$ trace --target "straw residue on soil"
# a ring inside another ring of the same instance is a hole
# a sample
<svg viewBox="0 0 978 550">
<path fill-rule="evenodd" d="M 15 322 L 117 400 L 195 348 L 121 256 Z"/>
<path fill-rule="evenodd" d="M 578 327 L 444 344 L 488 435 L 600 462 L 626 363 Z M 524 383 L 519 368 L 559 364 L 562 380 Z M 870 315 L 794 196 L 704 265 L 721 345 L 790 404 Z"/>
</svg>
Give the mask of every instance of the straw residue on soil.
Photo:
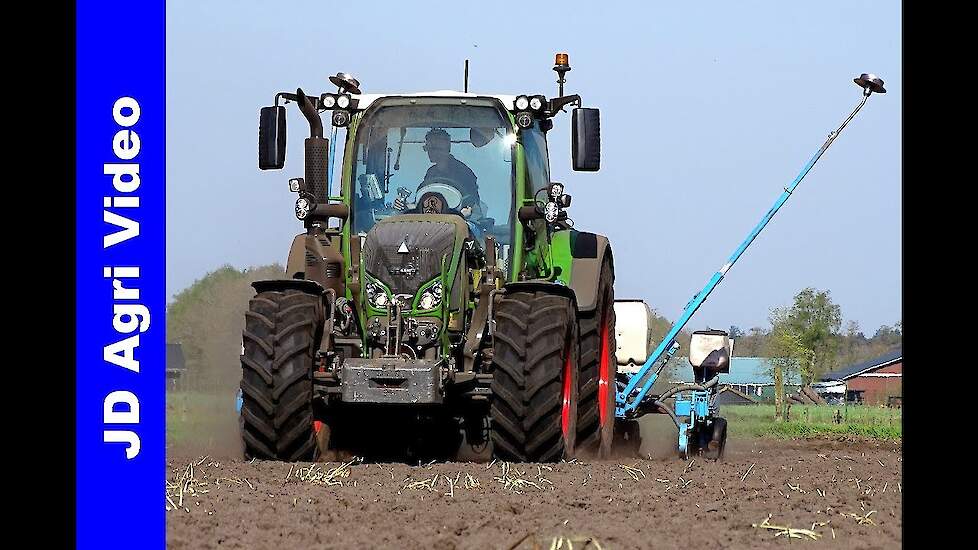
<svg viewBox="0 0 978 550">
<path fill-rule="evenodd" d="M 858 442 L 791 442 L 757 440 L 730 445 L 728 458 L 718 463 L 701 459 L 682 461 L 670 456 L 652 460 L 574 461 L 551 464 L 520 464 L 498 461 L 488 464 L 458 463 L 415 465 L 350 462 L 325 464 L 227 461 L 192 456 L 170 458 L 166 495 L 168 548 L 482 548 L 685 548 L 696 544 L 738 548 L 783 546 L 789 537 L 795 544 L 849 548 L 880 548 L 900 545 L 902 521 L 901 454 L 899 444 Z"/>
</svg>

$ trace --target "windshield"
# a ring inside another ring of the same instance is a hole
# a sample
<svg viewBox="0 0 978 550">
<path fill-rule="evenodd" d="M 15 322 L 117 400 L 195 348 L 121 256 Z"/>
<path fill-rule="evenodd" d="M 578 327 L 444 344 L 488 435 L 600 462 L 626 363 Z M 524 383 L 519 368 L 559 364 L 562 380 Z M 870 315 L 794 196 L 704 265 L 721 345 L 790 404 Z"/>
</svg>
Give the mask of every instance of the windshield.
<svg viewBox="0 0 978 550">
<path fill-rule="evenodd" d="M 408 213 L 445 213 L 463 216 L 476 238 L 491 233 L 500 243 L 509 244 L 514 190 L 513 147 L 515 136 L 503 111 L 492 100 L 467 98 L 386 98 L 369 111 L 358 125 L 355 149 L 353 190 L 354 198 L 354 232 L 365 233 L 378 221 L 386 217 Z"/>
</svg>

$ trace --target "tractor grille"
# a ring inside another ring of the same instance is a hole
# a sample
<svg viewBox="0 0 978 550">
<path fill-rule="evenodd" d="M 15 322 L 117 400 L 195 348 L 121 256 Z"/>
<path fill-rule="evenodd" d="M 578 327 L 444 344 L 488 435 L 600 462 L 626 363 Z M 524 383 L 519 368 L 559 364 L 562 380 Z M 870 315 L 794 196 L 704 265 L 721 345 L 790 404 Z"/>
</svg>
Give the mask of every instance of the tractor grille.
<svg viewBox="0 0 978 550">
<path fill-rule="evenodd" d="M 389 287 L 394 294 L 416 294 L 421 284 L 430 280 L 440 273 L 442 258 L 447 255 L 450 263 L 455 241 L 455 227 L 452 223 L 431 221 L 399 221 L 377 224 L 368 233 L 363 250 L 363 255 L 366 271 Z M 406 241 L 409 253 L 397 253 Z"/>
</svg>

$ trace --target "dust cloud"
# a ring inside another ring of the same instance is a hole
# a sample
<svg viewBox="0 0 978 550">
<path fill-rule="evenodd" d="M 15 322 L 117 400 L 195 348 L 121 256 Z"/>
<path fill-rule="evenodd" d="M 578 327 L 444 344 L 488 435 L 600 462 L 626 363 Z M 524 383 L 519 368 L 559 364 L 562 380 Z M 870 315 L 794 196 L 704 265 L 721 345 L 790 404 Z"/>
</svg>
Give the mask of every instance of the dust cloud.
<svg viewBox="0 0 978 550">
<path fill-rule="evenodd" d="M 255 292 L 251 285 L 252 281 L 284 277 L 282 266 L 273 265 L 241 270 L 225 267 L 210 273 L 174 297 L 167 310 L 167 343 L 181 345 L 186 362 L 185 371 L 179 378 L 168 380 L 167 395 L 167 449 L 169 454 L 206 454 L 214 457 L 241 458 L 242 450 L 235 400 L 241 377 L 240 364 L 241 334 L 244 327 L 244 315 Z"/>
</svg>

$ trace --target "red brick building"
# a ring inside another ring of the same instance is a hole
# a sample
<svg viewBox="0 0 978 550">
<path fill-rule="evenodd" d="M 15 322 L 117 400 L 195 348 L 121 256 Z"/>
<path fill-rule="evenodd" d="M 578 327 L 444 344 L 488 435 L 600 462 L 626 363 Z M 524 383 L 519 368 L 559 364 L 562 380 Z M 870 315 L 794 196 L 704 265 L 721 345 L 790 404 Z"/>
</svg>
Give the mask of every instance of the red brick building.
<svg viewBox="0 0 978 550">
<path fill-rule="evenodd" d="M 852 404 L 858 403 L 874 405 L 902 406 L 902 348 L 898 348 L 880 357 L 831 372 L 823 377 L 822 381 L 840 381 L 846 384 L 845 401 Z"/>
</svg>

